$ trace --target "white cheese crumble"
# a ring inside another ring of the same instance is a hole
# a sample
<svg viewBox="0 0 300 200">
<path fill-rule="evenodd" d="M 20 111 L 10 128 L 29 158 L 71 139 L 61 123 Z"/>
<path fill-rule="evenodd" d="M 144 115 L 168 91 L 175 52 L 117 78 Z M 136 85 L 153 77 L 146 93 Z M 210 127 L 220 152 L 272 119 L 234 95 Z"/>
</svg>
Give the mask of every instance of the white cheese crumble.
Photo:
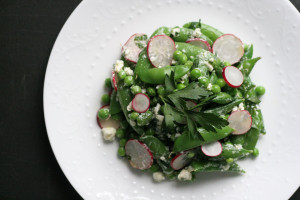
<svg viewBox="0 0 300 200">
<path fill-rule="evenodd" d="M 104 140 L 109 141 L 114 141 L 116 133 L 116 129 L 112 127 L 107 127 L 109 128 L 103 128 L 102 131 L 103 136 Z"/>
<path fill-rule="evenodd" d="M 132 71 L 129 67 L 125 67 L 124 70 L 126 74 L 126 75 L 130 76 L 134 75 L 133 70 Z"/>
<path fill-rule="evenodd" d="M 124 54 L 126 55 L 124 56 L 128 56 L 131 52 L 132 51 L 128 48 L 125 48 Z"/>
<path fill-rule="evenodd" d="M 212 65 L 208 63 L 205 63 L 209 71 L 212 72 L 214 69 Z"/>
<path fill-rule="evenodd" d="M 163 67 L 159 65 L 158 68 L 162 68 Z"/>
<path fill-rule="evenodd" d="M 161 182 L 165 180 L 165 177 L 163 173 L 161 172 L 155 172 L 154 171 L 153 176 L 154 181 L 159 182 Z"/>
<path fill-rule="evenodd" d="M 210 58 L 209 61 L 210 62 L 214 62 L 214 58 Z"/>
<path fill-rule="evenodd" d="M 157 104 L 154 108 L 154 114 L 157 115 L 161 107 L 161 106 L 158 102 Z"/>
<path fill-rule="evenodd" d="M 134 127 L 135 125 L 136 127 L 136 122 L 132 120 L 129 120 L 130 125 Z"/>
<path fill-rule="evenodd" d="M 237 111 L 238 109 L 237 105 L 236 107 L 235 105 L 232 110 L 233 111 Z"/>
<path fill-rule="evenodd" d="M 207 87 L 208 90 L 212 90 L 212 84 L 210 82 Z"/>
<path fill-rule="evenodd" d="M 146 94 L 144 93 L 146 93 L 146 89 L 141 89 L 142 93 Z"/>
<path fill-rule="evenodd" d="M 176 28 L 172 29 L 171 35 L 172 34 L 174 36 L 175 36 L 177 35 L 175 34 L 180 32 L 180 28 Z"/>
<path fill-rule="evenodd" d="M 124 62 L 121 60 L 117 60 L 115 64 L 115 71 L 118 72 L 122 70 L 124 66 Z"/>
<path fill-rule="evenodd" d="M 164 116 L 162 115 L 156 115 L 156 118 L 158 121 L 157 125 L 160 126 L 161 126 L 164 119 Z"/>
<path fill-rule="evenodd" d="M 234 145 L 237 150 L 241 150 L 242 149 L 242 145 L 240 144 L 236 144 Z"/>
<path fill-rule="evenodd" d="M 202 33 L 201 34 L 201 29 L 199 28 L 197 28 L 193 31 L 192 36 L 196 38 L 200 38 L 200 37 Z"/>
<path fill-rule="evenodd" d="M 132 101 L 128 104 L 127 109 L 127 111 L 132 111 L 133 107 L 132 109 Z"/>
<path fill-rule="evenodd" d="M 190 171 L 185 169 L 181 170 L 181 171 L 178 175 L 178 180 L 187 181 L 188 180 L 192 180 L 192 175 Z"/>
<path fill-rule="evenodd" d="M 239 110 L 245 110 L 244 105 L 245 104 L 241 103 L 239 105 Z"/>
<path fill-rule="evenodd" d="M 222 171 L 228 171 L 230 167 L 230 165 L 228 164 L 226 165 L 220 165 L 221 172 Z"/>
<path fill-rule="evenodd" d="M 163 85 L 158 85 L 157 84 L 156 89 L 158 89 Z"/>
<path fill-rule="evenodd" d="M 162 157 L 161 155 L 160 160 L 165 161 L 166 161 L 166 159 L 163 155 Z"/>
<path fill-rule="evenodd" d="M 176 133 L 175 136 L 176 139 L 178 137 L 182 135 L 180 133 Z"/>
<path fill-rule="evenodd" d="M 172 58 L 171 64 L 174 65 L 176 64 L 176 61 L 173 59 Z"/>
</svg>

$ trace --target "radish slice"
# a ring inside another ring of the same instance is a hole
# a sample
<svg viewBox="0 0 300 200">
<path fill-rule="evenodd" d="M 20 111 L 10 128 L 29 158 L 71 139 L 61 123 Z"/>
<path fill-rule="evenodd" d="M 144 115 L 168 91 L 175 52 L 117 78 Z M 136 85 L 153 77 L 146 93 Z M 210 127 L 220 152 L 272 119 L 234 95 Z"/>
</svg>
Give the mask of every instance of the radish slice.
<svg viewBox="0 0 300 200">
<path fill-rule="evenodd" d="M 222 144 L 218 141 L 216 141 L 214 142 L 202 145 L 201 148 L 202 151 L 206 156 L 213 157 L 219 156 L 222 152 L 223 148 L 222 149 Z"/>
<path fill-rule="evenodd" d="M 173 54 L 176 49 L 175 44 L 175 43 L 169 36 L 163 35 L 159 35 L 152 37 L 149 41 L 147 47 L 147 51 L 148 57 L 153 66 L 156 67 L 161 68 L 159 67 L 164 67 L 171 64 L 173 58 Z"/>
<path fill-rule="evenodd" d="M 124 55 L 125 59 L 131 62 L 136 63 L 137 63 L 139 56 L 139 55 L 142 50 L 143 49 L 138 46 L 137 45 L 135 39 L 138 36 L 142 36 L 146 34 L 141 33 L 137 33 L 133 35 L 132 35 L 125 44 L 122 49 L 122 53 L 124 53 Z M 146 45 L 146 41 L 142 41 L 140 42 L 145 42 Z"/>
<path fill-rule="evenodd" d="M 241 71 L 237 68 L 233 66 L 226 66 L 228 67 L 224 67 L 223 70 L 222 75 L 226 83 L 231 87 L 236 88 L 241 86 L 244 80 L 244 77 Z"/>
<path fill-rule="evenodd" d="M 191 45 L 197 46 L 205 50 L 212 52 L 212 50 L 210 44 L 205 40 L 198 38 L 194 38 L 196 39 L 191 39 L 186 41 L 186 43 L 193 44 Z"/>
<path fill-rule="evenodd" d="M 97 115 L 97 122 L 101 129 L 104 128 L 113 128 L 118 129 L 120 126 L 120 122 L 111 118 L 105 119 L 107 120 L 99 119 L 98 114 Z M 105 108 L 109 109 L 110 108 L 109 105 L 105 105 L 103 106 L 99 109 L 97 113 L 98 113 L 100 109 Z"/>
<path fill-rule="evenodd" d="M 132 101 L 132 106 L 133 110 L 139 113 L 143 113 L 147 111 L 149 109 L 150 105 L 150 100 L 148 96 L 142 93 L 138 93 L 138 95 L 137 93 Z"/>
<path fill-rule="evenodd" d="M 232 34 L 225 34 L 216 39 L 216 40 L 213 44 L 212 49 L 213 53 L 217 55 L 222 61 L 226 61 L 230 63 L 232 65 L 238 62 L 242 57 L 244 53 L 244 49 L 242 41 L 234 35 Z"/>
<path fill-rule="evenodd" d="M 188 158 L 188 155 L 189 151 L 185 151 L 187 152 L 180 153 L 175 156 L 172 160 L 171 162 L 171 166 L 174 170 L 178 170 L 182 168 L 188 164 L 192 159 L 193 158 Z"/>
<path fill-rule="evenodd" d="M 125 146 L 125 151 L 128 156 L 130 156 L 130 161 L 129 161 L 132 167 L 135 168 L 142 170 L 150 168 L 153 162 L 153 157 L 152 153 L 148 147 L 143 143 L 135 139 L 132 139 L 128 140 Z"/>
<path fill-rule="evenodd" d="M 115 71 L 112 71 L 112 84 L 114 88 L 115 91 L 119 90 L 117 88 L 117 82 L 116 77 L 117 79 Z"/>
<path fill-rule="evenodd" d="M 249 131 L 252 125 L 252 118 L 250 113 L 246 110 L 239 110 L 231 113 L 231 114 L 228 118 L 229 126 L 234 129 L 236 130 L 231 133 L 234 135 L 239 135 L 244 134 Z"/>
<path fill-rule="evenodd" d="M 187 99 L 186 104 L 187 108 L 189 109 L 196 106 L 198 104 L 192 101 L 188 100 Z M 200 112 L 199 108 L 195 108 L 197 109 L 193 109 L 193 111 Z"/>
</svg>

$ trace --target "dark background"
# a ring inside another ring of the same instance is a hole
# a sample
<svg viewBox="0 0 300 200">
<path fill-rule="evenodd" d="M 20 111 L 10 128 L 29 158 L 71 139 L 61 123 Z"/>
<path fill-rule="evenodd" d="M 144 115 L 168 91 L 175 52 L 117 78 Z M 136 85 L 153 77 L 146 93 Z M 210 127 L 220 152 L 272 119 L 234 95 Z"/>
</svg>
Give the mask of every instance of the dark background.
<svg viewBox="0 0 300 200">
<path fill-rule="evenodd" d="M 81 1 L 79 0 L 0 0 L 0 200 L 21 199 L 41 199 L 46 200 L 53 199 L 57 200 L 64 199 L 70 199 L 75 200 L 81 198 L 72 187 L 62 172 L 52 152 L 48 139 L 44 121 L 43 108 L 43 89 L 44 77 L 50 53 L 56 38 L 68 17 Z M 300 199 L 300 189 L 291 198 L 291 200 Z M 300 10 L 300 0 L 292 0 L 293 4 Z"/>
</svg>

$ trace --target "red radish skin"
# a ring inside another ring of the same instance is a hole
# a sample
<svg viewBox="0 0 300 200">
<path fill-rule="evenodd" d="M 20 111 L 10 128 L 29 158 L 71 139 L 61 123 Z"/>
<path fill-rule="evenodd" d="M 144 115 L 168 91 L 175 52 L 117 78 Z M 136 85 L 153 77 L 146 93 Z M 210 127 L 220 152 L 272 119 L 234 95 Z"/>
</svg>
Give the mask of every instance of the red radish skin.
<svg viewBox="0 0 300 200">
<path fill-rule="evenodd" d="M 115 91 L 119 90 L 117 88 L 117 80 L 115 79 L 117 79 L 115 71 L 112 71 L 112 84 L 114 88 Z"/>
<path fill-rule="evenodd" d="M 212 52 L 218 56 L 222 61 L 226 61 L 230 63 L 232 65 L 240 61 L 240 60 L 244 54 L 244 47 L 243 43 L 239 38 L 232 34 L 223 34 L 223 35 L 216 39 L 212 46 Z"/>
<path fill-rule="evenodd" d="M 124 56 L 126 60 L 131 62 L 133 63 L 137 63 L 139 55 L 142 50 L 142 49 L 138 47 L 135 43 L 134 38 L 135 40 L 135 37 L 144 35 L 146 34 L 141 33 L 137 33 L 133 35 L 127 40 L 127 41 L 122 48 L 122 54 L 123 52 L 124 54 L 126 49 L 130 49 L 128 50 L 132 53 L 131 55 L 127 55 L 126 57 L 125 53 Z"/>
<path fill-rule="evenodd" d="M 142 93 L 137 93 L 139 94 L 136 94 L 132 101 L 132 109 L 137 112 L 139 113 L 143 113 L 147 111 L 149 109 L 150 105 L 150 98 L 146 95 Z"/>
<path fill-rule="evenodd" d="M 233 88 L 237 88 L 241 86 L 243 84 L 244 78 L 243 74 L 242 73 L 239 69 L 234 66 L 227 66 L 223 68 L 222 74 L 223 78 L 228 85 Z M 234 73 L 236 74 L 233 74 Z"/>
<path fill-rule="evenodd" d="M 198 38 L 194 38 L 196 39 L 191 39 L 186 41 L 186 43 L 193 44 L 191 45 L 197 46 L 205 50 L 212 52 L 212 49 L 209 43 L 205 40 Z"/>
<path fill-rule="evenodd" d="M 115 120 L 111 118 L 109 118 L 105 120 L 99 119 L 98 114 L 99 110 L 103 108 L 107 108 L 108 109 L 110 108 L 109 105 L 105 105 L 101 107 L 97 112 L 97 117 L 96 115 L 97 122 L 99 126 L 102 130 L 104 128 L 108 128 L 112 127 L 116 129 L 118 129 L 120 126 L 120 122 Z"/>
<path fill-rule="evenodd" d="M 246 110 L 236 110 L 238 111 L 233 111 L 228 118 L 229 126 L 234 129 L 236 130 L 231 133 L 234 135 L 241 135 L 246 133 L 251 129 L 252 123 L 252 119 L 253 121 L 251 114 Z"/>
<path fill-rule="evenodd" d="M 219 156 L 222 153 L 223 149 L 222 144 L 218 141 L 213 142 L 208 144 L 205 144 L 201 146 L 201 150 L 206 156 L 213 157 Z"/>
<path fill-rule="evenodd" d="M 138 169 L 143 170 L 147 169 L 151 167 L 153 163 L 153 155 L 151 151 L 147 146 L 147 145 L 135 139 L 129 139 L 125 145 L 125 149 L 126 155 L 130 156 L 131 160 L 129 161 L 132 167 Z"/>
<path fill-rule="evenodd" d="M 150 39 L 147 45 L 147 54 L 150 61 L 154 68 L 155 67 L 164 67 L 171 64 L 173 57 L 173 53 L 175 52 L 176 48 L 175 43 L 172 38 L 166 35 L 156 35 Z M 153 59 L 154 55 L 156 55 L 156 59 L 158 55 L 165 57 L 163 58 L 159 58 L 162 60 L 157 60 Z M 164 55 L 166 51 L 170 51 L 166 54 L 168 55 Z M 161 45 L 163 41 L 164 42 L 166 43 L 163 45 Z"/>
<path fill-rule="evenodd" d="M 187 156 L 190 151 L 185 151 L 187 152 L 180 153 L 175 156 L 171 161 L 171 166 L 174 170 L 178 170 L 182 168 L 188 164 L 192 159 L 193 158 L 187 158 Z"/>
</svg>

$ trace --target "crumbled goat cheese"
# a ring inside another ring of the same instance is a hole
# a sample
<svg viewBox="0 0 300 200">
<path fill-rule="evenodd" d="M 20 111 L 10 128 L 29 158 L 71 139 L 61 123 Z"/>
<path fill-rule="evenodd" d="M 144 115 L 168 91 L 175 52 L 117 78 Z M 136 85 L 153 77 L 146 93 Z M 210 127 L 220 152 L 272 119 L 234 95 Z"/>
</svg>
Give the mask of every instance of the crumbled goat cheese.
<svg viewBox="0 0 300 200">
<path fill-rule="evenodd" d="M 237 150 L 241 150 L 242 149 L 242 145 L 240 144 L 236 144 L 234 145 Z"/>
<path fill-rule="evenodd" d="M 132 109 L 132 101 L 128 104 L 127 109 L 127 111 L 131 111 Z"/>
<path fill-rule="evenodd" d="M 158 89 L 163 85 L 158 85 L 157 84 L 156 89 Z"/>
<path fill-rule="evenodd" d="M 180 29 L 179 28 L 175 28 L 171 30 L 173 31 L 170 33 L 174 36 L 176 36 L 176 34 L 180 32 Z"/>
<path fill-rule="evenodd" d="M 146 89 L 141 89 L 142 93 L 146 94 L 144 93 L 146 93 Z"/>
<path fill-rule="evenodd" d="M 178 137 L 182 135 L 180 133 L 176 133 L 175 136 L 176 139 Z"/>
<path fill-rule="evenodd" d="M 241 103 L 239 105 L 239 110 L 245 110 L 244 105 L 245 104 Z"/>
<path fill-rule="evenodd" d="M 161 107 L 161 106 L 158 102 L 157 104 L 154 108 L 154 114 L 156 114 L 157 115 Z"/>
<path fill-rule="evenodd" d="M 214 62 L 214 58 L 210 58 L 209 61 L 210 62 Z"/>
<path fill-rule="evenodd" d="M 155 172 L 154 171 L 153 176 L 154 181 L 159 182 L 161 182 L 165 180 L 165 177 L 163 173 L 161 172 Z"/>
<path fill-rule="evenodd" d="M 134 75 L 133 70 L 132 71 L 129 67 L 125 67 L 124 70 L 126 74 L 126 75 L 130 76 Z"/>
<path fill-rule="evenodd" d="M 209 71 L 212 72 L 214 70 L 213 66 L 209 63 L 205 63 Z"/>
<path fill-rule="evenodd" d="M 161 126 L 164 119 L 164 116 L 162 115 L 156 115 L 156 118 L 158 121 L 157 125 L 160 126 Z"/>
<path fill-rule="evenodd" d="M 192 175 L 190 171 L 185 169 L 181 170 L 181 171 L 178 175 L 178 180 L 187 181 L 188 180 L 192 180 Z"/>
<path fill-rule="evenodd" d="M 129 120 L 130 125 L 134 127 L 135 125 L 136 127 L 136 122 L 132 120 Z"/>
<path fill-rule="evenodd" d="M 121 60 L 117 60 L 115 64 L 115 71 L 118 72 L 122 70 L 124 66 L 124 62 Z"/>
<path fill-rule="evenodd" d="M 222 171 L 228 171 L 230 167 L 230 165 L 228 164 L 226 165 L 220 165 L 221 172 Z"/>
<path fill-rule="evenodd" d="M 232 110 L 233 111 L 237 111 L 238 109 L 237 105 L 236 107 L 235 105 Z"/>
<path fill-rule="evenodd" d="M 172 58 L 171 64 L 174 65 L 176 64 L 176 61 L 173 59 Z"/>
<path fill-rule="evenodd" d="M 166 161 L 166 159 L 163 155 L 162 157 L 161 155 L 160 160 L 165 161 Z"/>
<path fill-rule="evenodd" d="M 103 136 L 104 140 L 109 141 L 114 141 L 116 133 L 116 129 L 112 127 L 107 127 L 109 128 L 103 128 L 102 131 Z"/>
<path fill-rule="evenodd" d="M 197 28 L 193 31 L 192 36 L 196 38 L 200 38 L 200 37 L 202 33 L 201 34 L 201 29 L 199 28 Z"/>
<path fill-rule="evenodd" d="M 128 55 L 132 52 L 131 51 L 129 48 L 125 48 L 124 52 L 125 56 L 130 56 Z"/>
<path fill-rule="evenodd" d="M 210 82 L 207 87 L 208 90 L 212 90 L 212 84 Z"/>
</svg>

